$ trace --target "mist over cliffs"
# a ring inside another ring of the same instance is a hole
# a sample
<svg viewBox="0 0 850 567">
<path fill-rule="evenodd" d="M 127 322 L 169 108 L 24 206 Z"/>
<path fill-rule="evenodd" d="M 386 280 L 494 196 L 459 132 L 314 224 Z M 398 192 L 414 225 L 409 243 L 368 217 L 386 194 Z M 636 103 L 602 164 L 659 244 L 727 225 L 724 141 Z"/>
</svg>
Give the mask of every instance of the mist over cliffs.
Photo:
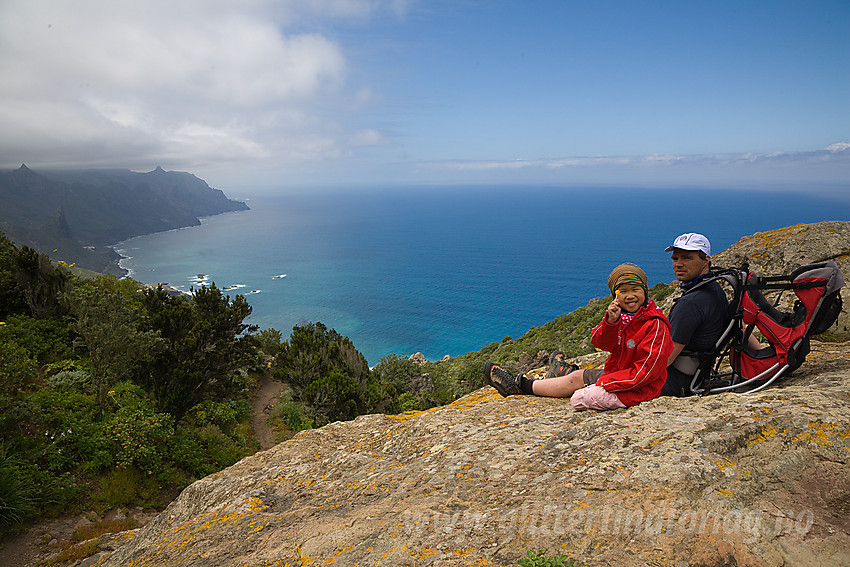
<svg viewBox="0 0 850 567">
<path fill-rule="evenodd" d="M 222 191 L 212 188 L 204 181 L 189 173 L 166 171 L 159 167 L 150 172 L 140 173 L 124 170 L 34 171 L 23 165 L 15 171 L 0 172 L 0 229 L 20 245 L 27 245 L 69 263 L 101 272 L 119 273 L 118 255 L 108 246 L 134 236 L 200 224 L 199 217 L 249 209 L 245 203 L 229 199 Z"/>
</svg>

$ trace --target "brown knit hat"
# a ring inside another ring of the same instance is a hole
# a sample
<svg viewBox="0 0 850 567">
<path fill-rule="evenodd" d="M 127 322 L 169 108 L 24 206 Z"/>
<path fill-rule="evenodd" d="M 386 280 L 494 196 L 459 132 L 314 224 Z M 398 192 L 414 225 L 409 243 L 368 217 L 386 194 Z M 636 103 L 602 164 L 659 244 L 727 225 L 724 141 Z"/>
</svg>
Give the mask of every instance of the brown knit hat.
<svg viewBox="0 0 850 567">
<path fill-rule="evenodd" d="M 613 296 L 616 296 L 615 291 L 621 284 L 637 284 L 644 288 L 645 294 L 648 300 L 648 293 L 647 276 L 641 268 L 632 263 L 625 263 L 614 268 L 608 278 L 608 286 Z"/>
</svg>

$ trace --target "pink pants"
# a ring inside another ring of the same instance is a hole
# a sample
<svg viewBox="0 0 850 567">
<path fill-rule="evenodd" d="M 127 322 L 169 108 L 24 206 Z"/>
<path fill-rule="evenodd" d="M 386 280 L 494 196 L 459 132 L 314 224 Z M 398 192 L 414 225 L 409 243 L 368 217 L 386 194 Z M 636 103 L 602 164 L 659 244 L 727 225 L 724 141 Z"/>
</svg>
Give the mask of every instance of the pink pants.
<svg viewBox="0 0 850 567">
<path fill-rule="evenodd" d="M 602 386 L 590 385 L 576 391 L 570 398 L 570 402 L 576 411 L 591 409 L 599 410 L 618 409 L 626 407 L 616 395 L 605 390 Z"/>
</svg>

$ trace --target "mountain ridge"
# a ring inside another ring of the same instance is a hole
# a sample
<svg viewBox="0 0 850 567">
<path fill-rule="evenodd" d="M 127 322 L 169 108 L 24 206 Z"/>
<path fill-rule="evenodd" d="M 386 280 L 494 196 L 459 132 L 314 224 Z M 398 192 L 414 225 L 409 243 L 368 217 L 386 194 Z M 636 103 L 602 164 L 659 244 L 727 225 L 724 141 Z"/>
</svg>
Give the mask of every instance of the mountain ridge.
<svg viewBox="0 0 850 567">
<path fill-rule="evenodd" d="M 117 262 L 121 257 L 109 246 L 134 236 L 200 224 L 199 217 L 249 209 L 245 203 L 229 199 L 221 190 L 212 188 L 203 180 L 189 173 L 166 171 L 159 167 L 150 172 L 140 173 L 124 170 L 55 170 L 36 172 L 24 165 L 10 172 L 0 172 L 0 199 L 4 204 L 0 214 L 0 228 L 12 240 L 44 252 L 56 260 L 107 273 L 124 274 Z"/>
</svg>

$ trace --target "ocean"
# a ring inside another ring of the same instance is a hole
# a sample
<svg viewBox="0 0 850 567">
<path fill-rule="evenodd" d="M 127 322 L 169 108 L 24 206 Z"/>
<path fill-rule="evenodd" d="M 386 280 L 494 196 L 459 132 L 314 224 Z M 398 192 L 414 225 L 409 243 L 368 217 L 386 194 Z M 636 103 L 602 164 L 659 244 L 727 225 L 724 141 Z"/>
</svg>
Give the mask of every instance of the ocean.
<svg viewBox="0 0 850 567">
<path fill-rule="evenodd" d="M 723 250 L 743 236 L 803 222 L 850 219 L 850 198 L 846 187 L 830 192 L 727 190 L 705 188 L 659 189 L 616 187 L 440 187 L 358 188 L 229 196 L 246 202 L 252 210 L 203 218 L 200 226 L 137 237 L 115 245 L 132 277 L 149 284 L 163 282 L 185 291 L 213 282 L 232 297 L 242 293 L 254 309 L 248 323 L 280 330 L 286 339 L 294 325 L 319 321 L 350 338 L 372 366 L 387 354 L 409 355 L 421 351 L 429 361 L 464 354 L 509 336 L 515 337 L 608 293 L 606 277 L 613 267 L 628 260 L 644 268 L 651 284 L 674 281 L 666 248 L 682 232 L 701 232 L 710 238 L 714 252 Z"/>
</svg>

